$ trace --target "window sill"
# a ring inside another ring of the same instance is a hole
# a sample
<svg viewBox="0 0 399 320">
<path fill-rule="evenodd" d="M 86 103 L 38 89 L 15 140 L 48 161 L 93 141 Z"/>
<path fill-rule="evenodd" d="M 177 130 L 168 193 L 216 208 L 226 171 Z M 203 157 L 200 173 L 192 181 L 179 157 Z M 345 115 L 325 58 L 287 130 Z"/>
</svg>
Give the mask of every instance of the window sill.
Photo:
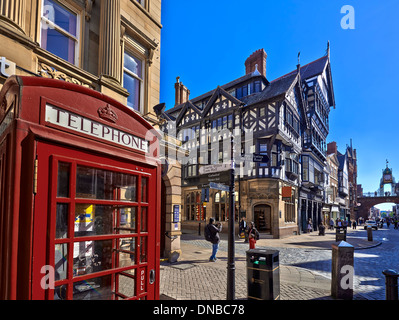
<svg viewBox="0 0 399 320">
<path fill-rule="evenodd" d="M 97 87 L 98 77 L 82 69 L 75 65 L 70 63 L 59 57 L 39 47 L 36 47 L 33 52 L 37 54 L 38 62 L 38 68 L 37 73 L 45 77 L 69 81 L 73 83 L 82 85 L 94 89 Z M 49 73 L 44 72 L 39 68 L 42 63 L 54 69 L 54 71 Z"/>
</svg>

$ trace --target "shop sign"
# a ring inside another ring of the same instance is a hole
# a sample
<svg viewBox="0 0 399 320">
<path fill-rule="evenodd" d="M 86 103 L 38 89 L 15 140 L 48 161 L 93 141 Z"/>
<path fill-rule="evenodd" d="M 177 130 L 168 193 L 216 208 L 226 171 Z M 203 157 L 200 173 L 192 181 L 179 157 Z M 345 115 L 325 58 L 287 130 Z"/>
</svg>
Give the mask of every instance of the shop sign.
<svg viewBox="0 0 399 320">
<path fill-rule="evenodd" d="M 285 201 L 290 201 L 292 196 L 292 187 L 290 186 L 283 186 L 282 189 L 282 200 Z"/>
<path fill-rule="evenodd" d="M 47 104 L 46 107 L 45 118 L 47 122 L 53 124 L 94 137 L 96 137 L 106 141 L 115 143 L 132 149 L 147 152 L 149 151 L 149 143 L 145 140 L 117 129 L 92 120 L 66 110 Z"/>
</svg>

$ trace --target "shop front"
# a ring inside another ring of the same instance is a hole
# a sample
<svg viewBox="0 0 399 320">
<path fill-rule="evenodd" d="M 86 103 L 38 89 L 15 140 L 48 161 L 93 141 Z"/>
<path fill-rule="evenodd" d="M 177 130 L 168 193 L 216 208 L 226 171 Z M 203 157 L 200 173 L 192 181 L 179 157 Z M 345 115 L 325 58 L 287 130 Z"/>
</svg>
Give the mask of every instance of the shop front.
<svg viewBox="0 0 399 320">
<path fill-rule="evenodd" d="M 5 83 L 0 95 L 1 106 L 0 119 L 0 242 L 0 299 L 69 300 L 159 299 L 160 208 L 161 168 L 159 160 L 159 137 L 150 125 L 135 112 L 113 100 L 95 91 L 62 81 L 28 77 L 12 77 Z"/>
</svg>

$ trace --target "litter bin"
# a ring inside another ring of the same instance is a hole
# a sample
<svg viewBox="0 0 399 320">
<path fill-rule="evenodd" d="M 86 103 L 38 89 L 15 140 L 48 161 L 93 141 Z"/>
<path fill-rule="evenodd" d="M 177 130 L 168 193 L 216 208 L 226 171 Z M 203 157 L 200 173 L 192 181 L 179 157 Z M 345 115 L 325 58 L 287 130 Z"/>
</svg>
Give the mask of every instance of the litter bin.
<svg viewBox="0 0 399 320">
<path fill-rule="evenodd" d="M 248 300 L 280 300 L 280 284 L 279 261 L 279 251 L 275 250 L 261 249 L 251 249 L 246 252 L 247 258 L 247 292 Z"/>
<path fill-rule="evenodd" d="M 336 242 L 341 241 L 346 241 L 347 228 L 345 227 L 339 227 L 335 226 L 336 230 Z"/>
</svg>

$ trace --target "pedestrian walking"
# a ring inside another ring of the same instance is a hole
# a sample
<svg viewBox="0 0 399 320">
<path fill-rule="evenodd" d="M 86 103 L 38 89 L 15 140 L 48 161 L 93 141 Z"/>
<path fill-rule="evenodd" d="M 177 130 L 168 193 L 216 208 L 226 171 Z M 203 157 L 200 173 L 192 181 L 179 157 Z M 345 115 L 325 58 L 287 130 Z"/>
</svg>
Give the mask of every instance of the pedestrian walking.
<svg viewBox="0 0 399 320">
<path fill-rule="evenodd" d="M 246 229 L 247 227 L 246 218 L 244 217 L 242 217 L 239 225 L 239 238 L 244 238 L 245 236 Z"/>
<path fill-rule="evenodd" d="M 329 223 L 330 227 L 329 229 L 332 230 L 334 229 L 334 221 L 331 217 L 330 221 L 330 225 Z"/>
<path fill-rule="evenodd" d="M 215 222 L 214 218 L 210 218 L 209 220 L 209 224 L 206 225 L 204 230 L 205 238 L 208 241 L 212 243 L 212 254 L 209 259 L 209 261 L 215 262 L 217 260 L 216 255 L 219 247 L 220 239 L 219 233 L 220 233 L 222 229 L 222 225 L 219 223 L 215 224 Z"/>
<path fill-rule="evenodd" d="M 309 234 L 312 230 L 312 221 L 310 217 L 308 220 L 308 221 L 307 227 L 308 231 Z"/>
<path fill-rule="evenodd" d="M 356 221 L 357 220 L 353 220 L 352 225 L 352 229 L 356 229 L 356 224 L 357 226 Z"/>
<path fill-rule="evenodd" d="M 249 246 L 250 249 L 255 249 L 256 240 L 260 239 L 259 238 L 259 233 L 255 226 L 254 222 L 251 222 L 248 230 Z"/>
</svg>

